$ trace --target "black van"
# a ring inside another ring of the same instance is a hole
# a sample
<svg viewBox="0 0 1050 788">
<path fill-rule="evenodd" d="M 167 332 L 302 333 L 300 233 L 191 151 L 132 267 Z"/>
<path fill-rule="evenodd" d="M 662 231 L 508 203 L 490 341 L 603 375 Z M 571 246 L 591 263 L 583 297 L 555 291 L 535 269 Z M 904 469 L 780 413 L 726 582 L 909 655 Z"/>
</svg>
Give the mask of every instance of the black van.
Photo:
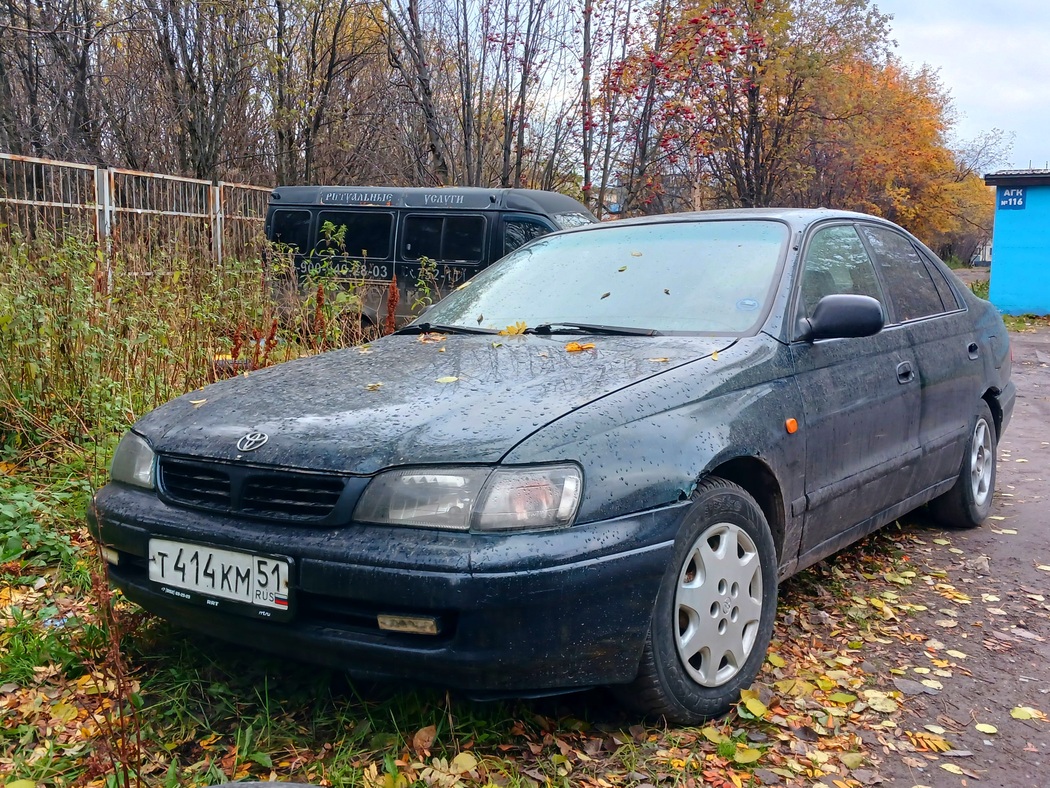
<svg viewBox="0 0 1050 788">
<path fill-rule="evenodd" d="M 473 187 L 415 188 L 328 186 L 284 186 L 271 191 L 265 226 L 267 239 L 292 252 L 300 281 L 319 273 L 351 276 L 371 283 L 387 285 L 395 275 L 402 295 L 398 313 L 407 315 L 410 293 L 420 275 L 420 257 L 436 262 L 435 281 L 442 294 L 527 241 L 550 232 L 598 221 L 581 202 L 554 192 L 524 189 L 492 189 Z M 376 314 L 365 314 L 366 319 L 375 320 Z"/>
</svg>

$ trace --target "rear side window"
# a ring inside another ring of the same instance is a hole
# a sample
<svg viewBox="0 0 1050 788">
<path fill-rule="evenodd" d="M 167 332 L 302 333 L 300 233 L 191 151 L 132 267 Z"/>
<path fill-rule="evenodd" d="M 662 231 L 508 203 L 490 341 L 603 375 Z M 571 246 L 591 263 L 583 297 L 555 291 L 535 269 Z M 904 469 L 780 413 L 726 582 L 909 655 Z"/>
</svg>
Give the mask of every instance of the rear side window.
<svg viewBox="0 0 1050 788">
<path fill-rule="evenodd" d="M 485 220 L 483 216 L 429 215 L 410 215 L 405 218 L 403 227 L 402 254 L 405 260 L 414 260 L 424 257 L 443 262 L 478 263 L 483 260 L 485 233 Z"/>
<path fill-rule="evenodd" d="M 277 210 L 273 212 L 271 228 L 271 241 L 275 243 L 291 249 L 297 253 L 302 253 L 310 249 L 312 245 L 310 241 L 310 229 L 311 215 L 309 211 L 301 210 Z"/>
<path fill-rule="evenodd" d="M 940 297 L 925 263 L 909 240 L 901 234 L 883 227 L 862 226 L 862 231 L 870 246 L 888 292 L 895 307 L 897 321 L 903 322 L 941 313 L 945 310 Z"/>
<path fill-rule="evenodd" d="M 318 218 L 318 228 L 317 249 L 331 249 L 338 254 L 371 259 L 389 259 L 391 252 L 391 241 L 393 225 L 393 214 L 370 211 L 320 211 Z M 327 222 L 331 224 L 330 231 L 326 233 L 325 228 Z"/>
<path fill-rule="evenodd" d="M 923 258 L 946 311 L 952 311 L 961 307 L 955 294 L 938 265 L 932 260 L 928 254 L 922 253 Z"/>
</svg>

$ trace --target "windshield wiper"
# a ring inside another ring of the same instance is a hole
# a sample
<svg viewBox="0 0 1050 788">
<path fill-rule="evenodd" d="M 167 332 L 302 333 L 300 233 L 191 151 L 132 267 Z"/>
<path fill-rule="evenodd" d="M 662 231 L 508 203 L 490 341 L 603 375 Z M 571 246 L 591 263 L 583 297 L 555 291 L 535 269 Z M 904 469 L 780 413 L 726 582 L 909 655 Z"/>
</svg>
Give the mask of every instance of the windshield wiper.
<svg viewBox="0 0 1050 788">
<path fill-rule="evenodd" d="M 632 336 L 657 336 L 661 333 L 655 329 L 635 327 L 612 326 L 606 325 L 556 321 L 544 323 L 526 329 L 524 333 L 529 334 L 580 333 L 607 335 Z"/>
<path fill-rule="evenodd" d="M 453 334 L 493 334 L 497 333 L 496 329 L 453 325 L 435 324 L 427 322 L 416 323 L 405 326 L 393 332 L 395 334 L 417 334 L 430 333 Z"/>
</svg>

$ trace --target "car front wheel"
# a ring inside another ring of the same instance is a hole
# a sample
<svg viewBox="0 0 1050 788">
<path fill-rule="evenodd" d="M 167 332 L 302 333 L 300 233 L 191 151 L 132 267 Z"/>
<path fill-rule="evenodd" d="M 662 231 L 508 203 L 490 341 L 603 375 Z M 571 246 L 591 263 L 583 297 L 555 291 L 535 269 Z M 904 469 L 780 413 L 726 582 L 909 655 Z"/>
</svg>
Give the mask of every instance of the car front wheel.
<svg viewBox="0 0 1050 788">
<path fill-rule="evenodd" d="M 674 560 L 662 583 L 636 681 L 618 692 L 625 701 L 639 709 L 679 724 L 693 724 L 728 711 L 739 699 L 740 691 L 750 686 L 762 665 L 773 629 L 777 596 L 776 552 L 766 519 L 754 499 L 738 485 L 712 476 L 698 486 L 675 543 Z"/>
<path fill-rule="evenodd" d="M 959 528 L 973 528 L 981 525 L 990 513 L 995 486 L 997 453 L 997 437 L 991 412 L 986 402 L 980 400 L 966 446 L 961 469 L 953 487 L 931 503 L 931 510 L 938 521 L 945 526 Z"/>
</svg>

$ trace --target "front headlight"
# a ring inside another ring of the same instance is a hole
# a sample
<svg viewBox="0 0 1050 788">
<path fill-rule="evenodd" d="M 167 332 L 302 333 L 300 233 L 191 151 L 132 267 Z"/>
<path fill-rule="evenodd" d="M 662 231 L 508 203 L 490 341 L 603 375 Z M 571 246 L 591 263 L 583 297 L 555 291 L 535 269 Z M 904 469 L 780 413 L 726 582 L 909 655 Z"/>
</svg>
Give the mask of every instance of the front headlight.
<svg viewBox="0 0 1050 788">
<path fill-rule="evenodd" d="M 155 465 L 155 454 L 145 439 L 134 433 L 129 431 L 121 439 L 114 454 L 110 469 L 110 480 L 149 489 L 155 489 L 154 469 Z"/>
<path fill-rule="evenodd" d="M 509 467 L 496 469 L 478 468 L 444 468 L 397 470 L 378 474 L 366 488 L 354 512 L 355 521 L 389 525 L 403 525 L 465 531 L 535 530 L 568 526 L 573 522 L 582 496 L 582 475 L 578 466 L 566 464 L 553 466 Z"/>
</svg>

